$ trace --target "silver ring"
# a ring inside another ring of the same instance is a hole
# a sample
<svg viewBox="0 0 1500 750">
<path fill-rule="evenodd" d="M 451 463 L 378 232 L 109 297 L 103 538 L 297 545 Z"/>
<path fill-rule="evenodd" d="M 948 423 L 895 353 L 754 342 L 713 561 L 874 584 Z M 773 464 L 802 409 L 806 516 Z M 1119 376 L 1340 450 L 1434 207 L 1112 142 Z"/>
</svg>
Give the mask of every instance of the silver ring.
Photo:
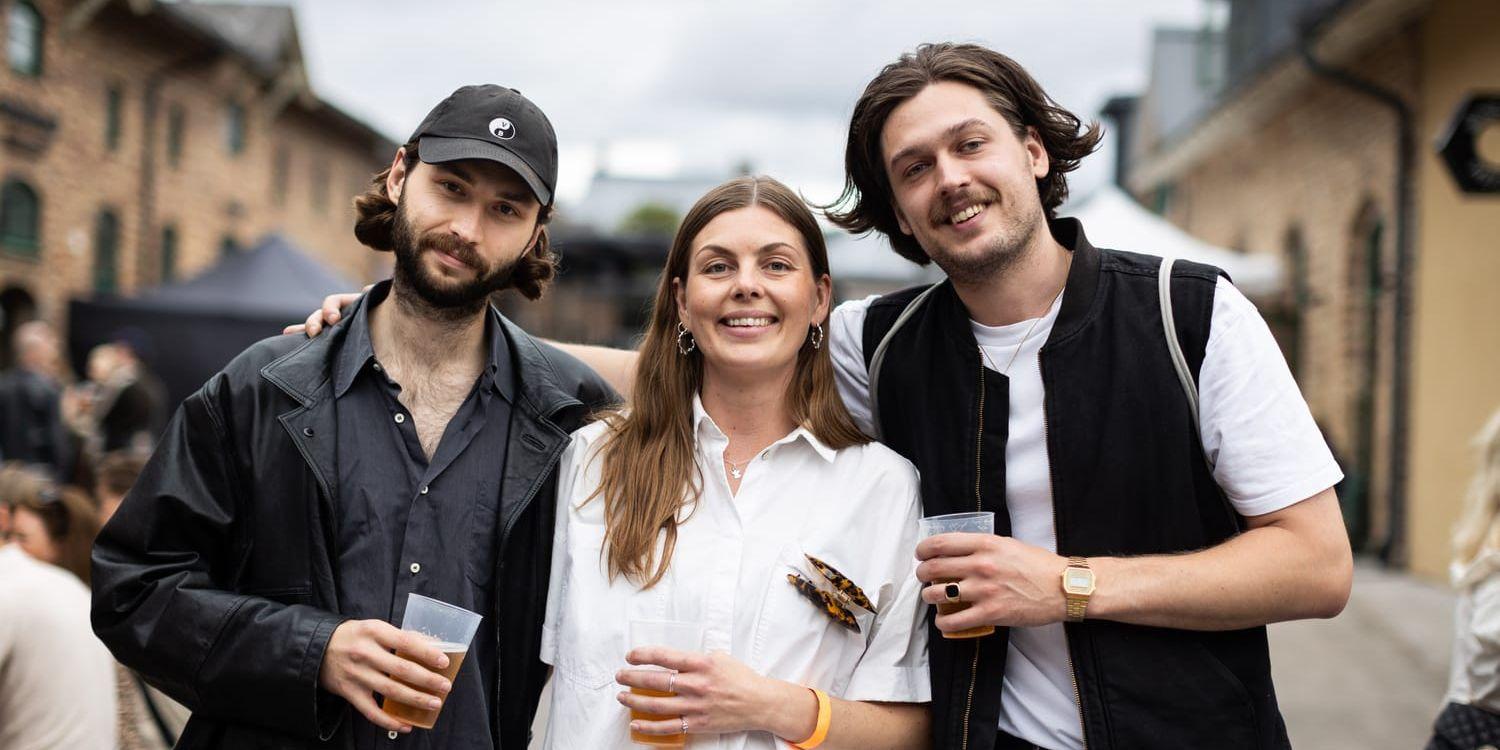
<svg viewBox="0 0 1500 750">
<path fill-rule="evenodd" d="M 944 587 L 944 595 L 948 603 L 956 603 L 961 601 L 958 582 L 949 582 Z"/>
<path fill-rule="evenodd" d="M 669 680 L 667 686 L 666 692 L 671 693 L 675 693 L 674 689 L 675 679 L 678 673 L 674 669 L 669 676 Z"/>
<path fill-rule="evenodd" d="M 688 733 L 688 724 L 687 720 L 684 715 L 684 717 L 680 717 L 681 723 L 681 733 L 685 735 Z"/>
</svg>

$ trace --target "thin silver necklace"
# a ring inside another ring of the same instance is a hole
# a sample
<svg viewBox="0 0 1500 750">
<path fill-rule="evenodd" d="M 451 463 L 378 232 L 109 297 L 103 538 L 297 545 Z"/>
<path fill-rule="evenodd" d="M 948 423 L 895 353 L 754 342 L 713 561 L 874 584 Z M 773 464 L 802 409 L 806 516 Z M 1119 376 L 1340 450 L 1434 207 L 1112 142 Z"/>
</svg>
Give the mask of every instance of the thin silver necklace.
<svg viewBox="0 0 1500 750">
<path fill-rule="evenodd" d="M 748 463 L 754 459 L 755 455 L 753 453 L 751 457 L 739 462 L 734 462 L 729 460 L 726 454 L 723 458 L 724 462 L 730 466 L 730 473 L 733 478 L 738 479 L 742 478 L 743 474 L 743 468 L 747 467 Z"/>
<path fill-rule="evenodd" d="M 1070 254 L 1065 273 L 1065 280 L 1063 285 L 1050 303 L 1043 315 L 1033 320 L 1007 362 L 1006 368 L 1002 370 L 996 367 L 983 346 L 976 343 L 982 356 L 992 369 L 1007 377 L 1010 370 L 1024 345 L 1041 320 L 1049 315 L 1052 307 L 1062 295 L 1066 288 L 1066 276 L 1071 267 L 1072 256 Z"/>
</svg>

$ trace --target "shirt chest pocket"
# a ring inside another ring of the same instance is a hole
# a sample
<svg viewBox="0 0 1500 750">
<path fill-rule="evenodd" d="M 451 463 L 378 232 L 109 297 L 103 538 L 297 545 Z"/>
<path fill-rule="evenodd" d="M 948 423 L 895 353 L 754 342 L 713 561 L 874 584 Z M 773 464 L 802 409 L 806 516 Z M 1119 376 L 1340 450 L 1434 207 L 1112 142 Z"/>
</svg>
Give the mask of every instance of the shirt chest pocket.
<svg viewBox="0 0 1500 750">
<path fill-rule="evenodd" d="M 846 608 L 855 618 L 860 630 L 856 632 L 837 621 L 822 604 L 813 601 L 788 580 L 788 575 L 796 574 L 821 590 L 832 591 L 829 581 L 817 574 L 799 542 L 787 542 L 780 549 L 767 579 L 763 602 L 756 625 L 752 650 L 754 665 L 775 670 L 778 666 L 812 670 L 825 675 L 840 675 L 845 682 L 863 652 L 874 623 L 874 615 L 857 608 Z M 828 560 L 849 576 L 852 567 Z M 842 684 L 828 685 L 835 690 L 843 688 Z M 870 596 L 878 596 L 879 592 L 869 591 Z M 856 578 L 854 583 L 865 584 Z"/>
<path fill-rule="evenodd" d="M 567 551 L 562 564 L 566 566 L 560 579 L 562 604 L 558 635 L 556 673 L 585 689 L 598 690 L 613 685 L 615 673 L 626 665 L 628 623 L 634 619 L 668 619 L 667 580 L 650 589 L 641 590 L 631 581 L 619 575 L 611 582 L 607 575 L 608 563 L 603 554 L 606 541 L 605 526 L 574 522 L 568 529 Z"/>
<path fill-rule="evenodd" d="M 465 574 L 474 585 L 482 588 L 488 586 L 497 563 L 496 557 L 499 537 L 497 510 L 499 501 L 494 482 L 480 480 L 476 482 L 477 492 L 465 531 L 459 535 L 463 557 Z"/>
</svg>

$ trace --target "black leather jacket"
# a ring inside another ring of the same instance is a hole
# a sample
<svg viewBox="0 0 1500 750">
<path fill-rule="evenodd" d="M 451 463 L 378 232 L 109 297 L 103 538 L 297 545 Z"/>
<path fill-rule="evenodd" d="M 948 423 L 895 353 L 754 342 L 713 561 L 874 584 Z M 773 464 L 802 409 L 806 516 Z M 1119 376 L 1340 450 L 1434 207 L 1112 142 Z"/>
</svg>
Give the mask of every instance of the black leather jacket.
<svg viewBox="0 0 1500 750">
<path fill-rule="evenodd" d="M 317 676 L 330 635 L 345 618 L 337 612 L 335 528 L 339 494 L 334 456 L 337 437 L 330 376 L 331 353 L 347 329 L 339 324 L 317 339 L 281 335 L 248 348 L 179 407 L 144 472 L 97 542 L 93 555 L 93 628 L 119 660 L 194 712 L 177 748 L 314 748 L 352 746 L 348 703 L 320 689 Z M 594 411 L 618 398 L 602 379 L 576 360 L 534 339 L 493 310 L 510 341 L 519 384 L 504 467 L 501 498 L 495 521 L 499 526 L 494 622 L 500 659 L 493 732 L 500 748 L 522 750 L 546 672 L 537 658 L 548 581 L 557 463 L 571 433 Z"/>
</svg>

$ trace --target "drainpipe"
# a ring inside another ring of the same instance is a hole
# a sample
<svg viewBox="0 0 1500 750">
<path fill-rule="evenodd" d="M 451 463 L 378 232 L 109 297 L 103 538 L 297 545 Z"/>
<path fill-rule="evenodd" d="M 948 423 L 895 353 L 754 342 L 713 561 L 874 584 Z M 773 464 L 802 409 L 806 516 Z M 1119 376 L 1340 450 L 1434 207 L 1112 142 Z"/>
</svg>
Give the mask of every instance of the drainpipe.
<svg viewBox="0 0 1500 750">
<path fill-rule="evenodd" d="M 1314 74 L 1359 93 L 1388 108 L 1396 118 L 1398 129 L 1396 150 L 1397 166 L 1394 185 L 1396 200 L 1395 232 L 1396 254 L 1396 290 L 1394 315 L 1392 405 L 1392 432 L 1389 442 L 1390 455 L 1388 477 L 1390 499 L 1387 516 L 1388 534 L 1378 550 L 1379 559 L 1388 565 L 1405 565 L 1406 516 L 1409 418 L 1410 352 L 1413 269 L 1416 264 L 1410 238 L 1413 197 L 1411 178 L 1413 169 L 1414 119 L 1410 106 L 1396 92 L 1342 69 L 1332 67 L 1318 60 L 1312 50 L 1316 27 L 1307 27 L 1299 36 L 1298 50 L 1304 62 Z"/>
</svg>

